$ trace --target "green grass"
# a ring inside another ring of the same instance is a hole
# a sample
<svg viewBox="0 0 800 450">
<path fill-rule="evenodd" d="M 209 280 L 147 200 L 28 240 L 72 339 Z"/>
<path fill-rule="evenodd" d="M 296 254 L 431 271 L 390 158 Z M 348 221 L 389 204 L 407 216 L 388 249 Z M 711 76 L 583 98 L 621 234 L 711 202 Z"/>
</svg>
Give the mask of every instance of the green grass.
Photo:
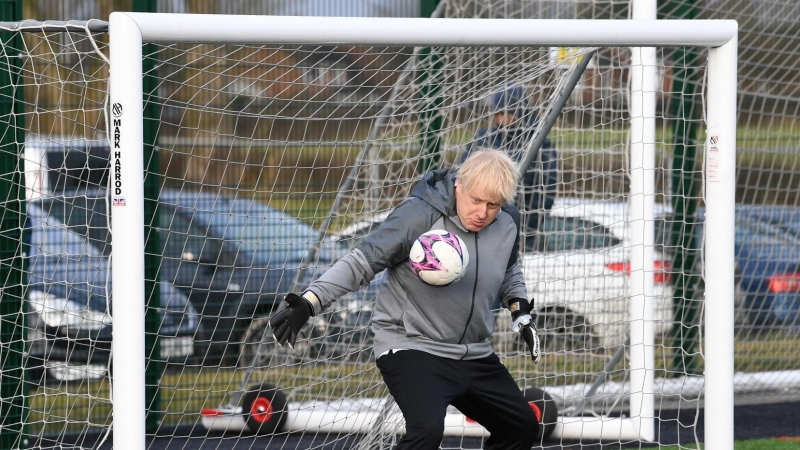
<svg viewBox="0 0 800 450">
<path fill-rule="evenodd" d="M 346 397 L 369 398 L 385 396 L 385 388 L 374 363 L 336 363 L 321 361 L 290 367 L 277 367 L 254 371 L 249 385 L 265 382 L 278 386 L 289 395 L 289 401 L 338 399 Z M 164 373 L 160 380 L 161 407 L 149 407 L 164 414 L 163 423 L 167 425 L 190 424 L 196 423 L 203 408 L 216 407 L 231 401 L 232 395 L 239 388 L 244 371 L 232 368 L 200 367 L 188 366 Z M 29 399 L 31 410 L 28 422 L 33 429 L 48 424 L 45 432 L 78 432 L 91 424 L 107 424 L 111 411 L 108 383 L 103 381 L 65 383 L 44 388 L 31 388 Z M 540 364 L 535 366 L 521 354 L 510 354 L 502 359 L 512 374 L 523 385 L 547 385 L 554 386 L 593 382 L 596 374 L 602 371 L 612 352 L 609 350 L 601 353 L 545 354 Z M 797 361 L 800 350 L 800 336 L 774 333 L 765 335 L 736 338 L 736 370 L 749 371 L 797 369 L 788 365 L 786 361 Z M 665 347 L 663 342 L 656 341 L 657 377 L 668 376 L 663 367 L 671 362 L 671 350 Z M 622 381 L 625 376 L 625 362 L 621 364 L 607 375 L 610 381 Z M 777 442 L 775 447 L 762 447 L 782 449 L 785 443 Z M 70 422 L 64 426 L 64 419 Z"/>
<path fill-rule="evenodd" d="M 279 386 L 295 402 L 314 400 L 340 399 L 345 397 L 372 398 L 385 396 L 385 387 L 373 363 L 334 363 L 321 361 L 290 367 L 275 367 L 253 372 L 250 385 L 266 382 Z M 48 435 L 83 433 L 89 430 L 99 431 L 110 425 L 111 406 L 108 382 L 103 381 L 65 383 L 44 388 L 31 388 L 29 400 L 30 412 L 27 422 L 31 431 Z M 174 371 L 165 372 L 159 381 L 161 400 L 160 406 L 150 405 L 148 411 L 162 414 L 162 423 L 167 426 L 198 424 L 202 408 L 216 407 L 228 403 L 240 385 L 243 371 L 231 368 L 176 366 Z M 611 350 L 599 353 L 549 353 L 544 355 L 540 364 L 535 366 L 522 354 L 509 353 L 502 359 L 521 386 L 540 385 L 554 386 L 581 383 L 591 383 L 611 356 Z M 736 342 L 736 369 L 748 371 L 788 369 L 787 362 L 800 360 L 795 356 L 800 350 L 800 336 L 780 333 L 749 335 L 738 334 Z M 736 449 L 777 449 L 800 448 L 800 443 L 774 440 L 736 442 Z M 656 353 L 657 377 L 667 376 L 662 366 L 671 362 L 671 352 L 661 340 L 656 340 Z M 619 381 L 625 378 L 625 362 L 608 374 L 608 380 Z"/>
<path fill-rule="evenodd" d="M 229 170 L 238 187 L 249 186 L 266 202 L 317 226 L 327 217 L 339 189 L 364 143 L 320 143 L 284 148 L 248 148 L 245 156 L 246 168 L 240 176 Z M 598 172 L 624 175 L 624 169 L 628 161 L 627 149 L 629 134 L 627 129 L 605 126 L 601 128 L 567 128 L 555 130 L 550 137 L 556 147 L 562 150 L 562 173 L 565 191 L 595 190 L 624 192 L 626 188 L 624 176 L 598 177 Z M 737 131 L 737 166 L 745 170 L 767 171 L 758 176 L 744 177 L 745 181 L 756 185 L 739 187 L 747 201 L 760 201 L 754 195 L 766 195 L 770 189 L 784 191 L 788 186 L 777 185 L 791 179 L 785 172 L 800 171 L 800 152 L 795 151 L 798 134 L 793 123 L 781 126 L 771 126 L 766 129 L 755 126 L 742 126 Z M 666 166 L 673 150 L 670 128 L 658 126 L 656 131 L 657 167 Z M 391 140 L 381 141 L 386 145 L 381 154 L 381 158 L 401 161 L 410 158 L 407 137 L 401 145 L 392 148 Z M 459 129 L 447 138 L 448 145 L 459 147 L 471 141 L 473 130 Z M 785 174 L 780 177 L 763 175 L 777 168 Z M 695 168 L 700 171 L 702 165 L 702 149 L 699 150 Z M 451 151 L 445 156 L 451 160 L 456 155 Z M 185 170 L 185 166 L 177 165 L 176 169 Z M 341 223 L 334 223 L 333 229 L 340 227 Z"/>
<path fill-rule="evenodd" d="M 373 362 L 351 363 L 320 361 L 288 367 L 274 367 L 253 372 L 249 385 L 265 382 L 278 386 L 288 395 L 290 401 L 339 399 L 347 397 L 372 398 L 385 396 L 385 387 Z M 45 434 L 85 432 L 87 428 L 100 429 L 109 424 L 111 411 L 109 385 L 105 380 L 66 383 L 30 389 L 28 422 L 31 430 L 44 430 Z M 227 404 L 240 386 L 244 370 L 231 368 L 176 366 L 159 378 L 161 406 L 150 405 L 148 410 L 163 415 L 163 425 L 198 424 L 201 409 Z M 535 366 L 520 352 L 504 354 L 503 361 L 522 386 L 541 385 L 556 386 L 580 383 L 592 383 L 610 358 L 613 348 L 599 353 L 546 353 L 539 364 Z M 775 370 L 797 369 L 796 361 L 800 360 L 800 335 L 773 332 L 754 335 L 739 334 L 735 342 L 736 370 L 749 372 Z M 657 378 L 669 376 L 665 369 L 672 362 L 672 350 L 666 346 L 670 343 L 658 339 L 655 345 Z M 609 381 L 625 380 L 627 363 L 623 362 L 607 374 Z M 788 448 L 785 442 L 770 442 L 774 447 L 736 447 L 741 448 Z"/>
<path fill-rule="evenodd" d="M 735 360 L 735 371 L 749 372 L 797 369 L 797 361 L 800 361 L 800 336 L 796 334 L 775 332 L 749 337 L 740 332 L 734 344 Z"/>
<path fill-rule="evenodd" d="M 734 450 L 795 450 L 800 448 L 800 440 L 791 441 L 787 440 L 771 439 L 759 439 L 757 440 L 749 440 L 735 441 L 734 446 Z M 674 446 L 660 446 L 659 449 L 664 450 L 672 450 L 697 449 L 698 447 L 693 444 L 688 445 Z M 704 449 L 706 447 L 701 444 L 700 449 Z"/>
<path fill-rule="evenodd" d="M 757 440 L 753 440 L 739 441 L 735 442 L 734 448 L 737 450 L 787 450 L 800 448 L 800 440 L 788 441 L 790 440 L 768 439 L 761 439 Z"/>
</svg>

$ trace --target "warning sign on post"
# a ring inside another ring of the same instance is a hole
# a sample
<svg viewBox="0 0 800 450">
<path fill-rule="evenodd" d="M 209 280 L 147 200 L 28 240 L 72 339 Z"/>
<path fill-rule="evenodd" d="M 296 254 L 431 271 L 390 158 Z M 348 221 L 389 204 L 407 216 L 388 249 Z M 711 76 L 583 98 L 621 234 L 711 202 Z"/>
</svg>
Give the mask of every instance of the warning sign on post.
<svg viewBox="0 0 800 450">
<path fill-rule="evenodd" d="M 707 181 L 712 182 L 717 182 L 722 181 L 721 162 L 722 157 L 721 150 L 721 140 L 719 135 L 714 134 L 709 137 L 709 144 L 707 153 L 706 174 Z"/>
</svg>

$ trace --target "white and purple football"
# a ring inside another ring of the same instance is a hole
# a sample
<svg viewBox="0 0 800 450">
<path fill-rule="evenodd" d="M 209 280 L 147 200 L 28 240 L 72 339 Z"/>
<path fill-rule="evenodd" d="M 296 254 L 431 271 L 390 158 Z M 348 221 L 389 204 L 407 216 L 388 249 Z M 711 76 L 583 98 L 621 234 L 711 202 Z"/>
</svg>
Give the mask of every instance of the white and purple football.
<svg viewBox="0 0 800 450">
<path fill-rule="evenodd" d="M 411 269 L 418 278 L 425 283 L 435 286 L 445 286 L 461 279 L 469 264 L 469 255 L 465 244 L 462 239 L 455 234 L 445 230 L 431 230 L 419 236 L 411 247 L 409 257 Z"/>
</svg>

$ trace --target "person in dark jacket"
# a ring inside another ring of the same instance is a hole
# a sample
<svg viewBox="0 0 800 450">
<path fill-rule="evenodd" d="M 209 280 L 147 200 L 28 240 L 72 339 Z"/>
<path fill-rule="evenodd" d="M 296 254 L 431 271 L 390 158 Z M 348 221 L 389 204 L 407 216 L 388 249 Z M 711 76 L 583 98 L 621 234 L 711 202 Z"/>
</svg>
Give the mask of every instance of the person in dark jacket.
<svg viewBox="0 0 800 450">
<path fill-rule="evenodd" d="M 491 434 L 486 443 L 486 449 L 530 450 L 539 432 L 538 420 L 511 375 L 491 348 L 490 339 L 496 318 L 490 308 L 496 297 L 510 310 L 514 321 L 512 329 L 524 336 L 534 363 L 539 361 L 539 342 L 519 261 L 519 213 L 513 202 L 516 192 L 517 166 L 506 153 L 497 150 L 475 151 L 458 169 L 439 169 L 428 173 L 401 204 L 356 248 L 339 260 L 301 295 L 291 293 L 286 296 L 287 307 L 271 317 L 270 326 L 278 344 L 293 346 L 298 332 L 310 317 L 319 314 L 339 297 L 367 285 L 377 273 L 386 270 L 385 281 L 379 291 L 372 322 L 376 363 L 390 391 L 406 419 L 406 432 L 396 449 L 437 450 L 443 437 L 446 408 L 452 405 L 485 427 Z M 419 280 L 412 271 L 408 253 L 418 236 L 433 229 L 446 230 L 459 236 L 466 245 L 470 263 L 460 281 L 444 286 L 431 286 Z"/>
<path fill-rule="evenodd" d="M 488 148 L 492 148 L 505 151 L 517 162 L 524 159 L 538 126 L 537 114 L 529 108 L 524 87 L 518 84 L 507 82 L 498 87 L 489 99 L 490 112 L 492 116 L 492 126 L 479 129 L 461 158 L 463 162 L 473 151 Z M 523 209 L 527 214 L 526 226 L 528 231 L 537 231 L 542 212 L 551 210 L 555 199 L 557 179 L 557 153 L 550 140 L 545 139 L 535 158 L 522 179 L 523 189 Z M 540 168 L 535 167 L 538 160 Z"/>
</svg>

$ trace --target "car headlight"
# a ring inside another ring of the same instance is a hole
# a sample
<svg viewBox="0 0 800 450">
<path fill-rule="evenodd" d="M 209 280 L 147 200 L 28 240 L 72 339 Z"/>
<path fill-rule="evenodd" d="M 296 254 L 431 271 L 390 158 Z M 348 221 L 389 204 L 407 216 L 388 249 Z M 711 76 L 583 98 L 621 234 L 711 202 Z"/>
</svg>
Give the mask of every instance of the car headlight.
<svg viewBox="0 0 800 450">
<path fill-rule="evenodd" d="M 78 328 L 88 330 L 98 330 L 112 323 L 112 319 L 110 315 L 104 312 L 91 309 L 86 305 L 67 299 L 59 297 L 40 291 L 30 291 L 28 296 L 31 308 L 47 326 L 56 327 Z"/>
</svg>

